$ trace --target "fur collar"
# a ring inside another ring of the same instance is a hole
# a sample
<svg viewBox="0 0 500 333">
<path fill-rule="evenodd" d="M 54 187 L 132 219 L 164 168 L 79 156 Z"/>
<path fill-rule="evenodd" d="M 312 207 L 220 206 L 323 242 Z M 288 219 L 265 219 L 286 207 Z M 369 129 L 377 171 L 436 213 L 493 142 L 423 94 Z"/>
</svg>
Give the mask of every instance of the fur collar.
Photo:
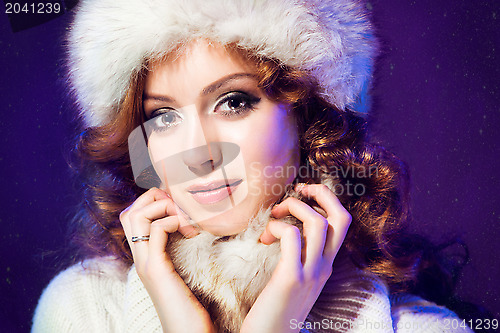
<svg viewBox="0 0 500 333">
<path fill-rule="evenodd" d="M 270 209 L 261 211 L 251 220 L 247 229 L 234 236 L 219 237 L 203 231 L 198 236 L 188 239 L 178 235 L 171 238 L 168 251 L 179 274 L 210 314 L 220 332 L 237 332 L 250 308 L 269 280 L 280 258 L 280 247 L 279 242 L 268 245 L 261 244 L 258 240 L 270 218 Z M 390 308 L 387 296 L 387 287 L 380 279 L 355 267 L 345 254 L 339 253 L 334 265 L 334 271 L 309 316 L 308 320 L 319 321 L 326 319 L 352 323 L 360 314 L 368 299 L 379 297 L 378 307 L 385 303 L 390 314 Z M 301 227 L 301 222 L 292 217 L 287 217 L 286 222 Z M 286 196 L 297 196 L 296 192 L 289 192 Z"/>
<path fill-rule="evenodd" d="M 270 209 L 260 212 L 250 223 L 246 230 L 236 235 L 223 237 L 213 235 L 208 232 L 203 231 L 195 237 L 189 239 L 176 235 L 169 244 L 169 252 L 176 269 L 189 287 L 209 312 L 216 325 L 230 332 L 237 332 L 248 311 L 269 280 L 280 258 L 280 248 L 279 243 L 264 245 L 258 241 L 269 219 Z"/>
</svg>

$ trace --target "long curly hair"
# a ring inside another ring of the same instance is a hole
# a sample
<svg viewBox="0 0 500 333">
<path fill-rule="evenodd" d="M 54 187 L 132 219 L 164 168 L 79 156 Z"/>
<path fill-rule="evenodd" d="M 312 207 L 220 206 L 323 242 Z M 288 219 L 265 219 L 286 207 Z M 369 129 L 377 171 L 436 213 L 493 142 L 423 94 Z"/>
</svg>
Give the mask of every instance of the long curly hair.
<svg viewBox="0 0 500 333">
<path fill-rule="evenodd" d="M 272 101 L 291 104 L 299 126 L 301 165 L 310 168 L 313 174 L 329 174 L 340 187 L 363 189 L 360 191 L 336 193 L 344 206 L 352 216 L 352 222 L 343 246 L 356 265 L 383 278 L 394 291 L 423 289 L 418 282 L 421 277 L 429 275 L 429 267 L 433 269 L 441 286 L 452 285 L 452 271 L 430 263 L 435 262 L 434 247 L 424 238 L 410 235 L 405 231 L 409 220 L 409 181 L 408 170 L 402 161 L 379 145 L 369 141 L 367 134 L 367 121 L 351 110 L 340 110 L 323 100 L 317 92 L 317 84 L 307 72 L 287 67 L 271 59 L 258 58 L 249 52 L 230 45 L 225 48 L 232 54 L 255 64 L 259 86 Z M 128 91 L 113 119 L 104 126 L 84 128 L 76 139 L 71 162 L 78 178 L 82 193 L 81 206 L 73 221 L 72 238 L 79 261 L 89 257 L 111 255 L 130 265 L 134 262 L 118 215 L 146 191 L 135 184 L 128 151 L 128 135 L 145 120 L 142 104 L 143 90 L 148 70 L 146 65 L 143 70 L 132 78 Z M 319 179 L 304 179 L 313 183 Z"/>
</svg>

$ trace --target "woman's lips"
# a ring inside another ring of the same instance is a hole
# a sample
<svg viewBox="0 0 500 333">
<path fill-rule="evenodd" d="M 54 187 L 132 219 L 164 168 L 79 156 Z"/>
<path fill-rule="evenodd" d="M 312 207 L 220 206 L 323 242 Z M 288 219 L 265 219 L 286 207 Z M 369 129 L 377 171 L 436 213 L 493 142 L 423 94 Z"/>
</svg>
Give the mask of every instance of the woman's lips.
<svg viewBox="0 0 500 333">
<path fill-rule="evenodd" d="M 199 184 L 190 186 L 186 190 L 191 193 L 194 199 L 199 203 L 205 205 L 213 204 L 223 200 L 231 195 L 241 183 L 243 179 L 229 179 L 227 180 L 220 180 L 205 184 Z"/>
</svg>

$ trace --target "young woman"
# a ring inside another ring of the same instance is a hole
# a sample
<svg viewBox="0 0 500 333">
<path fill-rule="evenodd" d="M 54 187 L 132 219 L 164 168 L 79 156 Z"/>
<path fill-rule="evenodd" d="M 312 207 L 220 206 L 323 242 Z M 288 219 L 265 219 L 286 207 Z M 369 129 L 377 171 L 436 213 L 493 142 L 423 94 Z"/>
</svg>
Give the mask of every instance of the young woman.
<svg viewBox="0 0 500 333">
<path fill-rule="evenodd" d="M 77 166 L 85 185 L 82 209 L 74 221 L 80 226 L 76 235 L 84 261 L 60 273 L 43 293 L 34 318 L 33 332 L 103 331 L 241 332 L 352 331 L 446 331 L 452 320 L 459 320 L 453 312 L 405 292 L 415 284 L 423 263 L 421 247 L 410 243 L 402 230 L 408 218 L 407 178 L 403 164 L 382 148 L 368 142 L 363 114 L 367 107 L 366 95 L 377 44 L 361 3 L 351 0 L 329 1 L 137 1 L 87 0 L 80 3 L 69 36 L 70 79 L 81 111 L 83 129 L 76 146 Z"/>
</svg>

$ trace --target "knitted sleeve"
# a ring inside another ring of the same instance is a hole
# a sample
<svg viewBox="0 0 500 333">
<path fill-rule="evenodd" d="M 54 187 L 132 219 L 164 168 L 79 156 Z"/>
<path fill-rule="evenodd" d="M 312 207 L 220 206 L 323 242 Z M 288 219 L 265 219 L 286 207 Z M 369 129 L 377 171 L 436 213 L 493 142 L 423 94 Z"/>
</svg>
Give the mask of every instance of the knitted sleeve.
<svg viewBox="0 0 500 333">
<path fill-rule="evenodd" d="M 393 324 L 395 332 L 400 333 L 418 332 L 441 333 L 457 332 L 470 333 L 474 332 L 467 326 L 466 322 L 459 318 L 455 313 L 444 307 L 439 306 L 416 296 L 407 294 L 396 297 L 392 297 L 392 308 Z"/>
<path fill-rule="evenodd" d="M 155 308 L 151 299 L 140 279 L 134 266 L 133 265 L 128 274 L 125 294 L 124 309 L 124 325 L 127 332 L 134 333 L 138 332 L 159 333 L 163 332 L 161 324 Z"/>
<path fill-rule="evenodd" d="M 35 311 L 32 328 L 32 333 L 50 333 L 95 332 L 122 332 L 122 306 L 125 290 L 125 285 L 123 269 L 117 262 L 106 258 L 87 260 L 81 264 L 77 264 L 58 274 L 50 283 L 43 292 Z"/>
</svg>

